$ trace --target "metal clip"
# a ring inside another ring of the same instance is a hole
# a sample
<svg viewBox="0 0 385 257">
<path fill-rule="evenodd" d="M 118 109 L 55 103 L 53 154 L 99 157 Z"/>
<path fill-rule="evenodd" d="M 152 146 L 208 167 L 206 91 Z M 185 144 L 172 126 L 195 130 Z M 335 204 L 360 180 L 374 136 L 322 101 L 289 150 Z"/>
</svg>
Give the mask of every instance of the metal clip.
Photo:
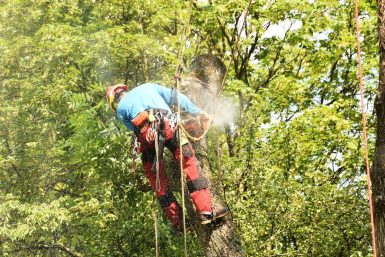
<svg viewBox="0 0 385 257">
<path fill-rule="evenodd" d="M 152 110 L 149 111 L 148 121 L 151 123 L 155 121 L 156 119 L 154 113 L 154 111 Z"/>
</svg>

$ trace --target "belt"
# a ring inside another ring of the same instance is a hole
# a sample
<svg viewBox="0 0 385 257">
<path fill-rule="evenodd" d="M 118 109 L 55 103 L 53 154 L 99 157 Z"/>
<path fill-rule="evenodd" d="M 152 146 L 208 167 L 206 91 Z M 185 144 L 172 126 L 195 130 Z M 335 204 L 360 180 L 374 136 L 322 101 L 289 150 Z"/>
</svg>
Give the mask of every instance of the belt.
<svg viewBox="0 0 385 257">
<path fill-rule="evenodd" d="M 149 113 L 153 112 L 151 113 L 155 114 L 159 113 L 163 115 L 167 115 L 170 113 L 166 110 L 162 109 L 147 109 L 144 111 L 147 111 Z"/>
<path fill-rule="evenodd" d="M 133 119 L 131 121 L 135 128 L 140 129 L 147 124 L 154 121 L 158 118 L 158 119 L 162 117 L 164 116 L 162 115 L 168 115 L 169 112 L 167 110 L 161 109 L 147 109 L 141 112 Z"/>
</svg>

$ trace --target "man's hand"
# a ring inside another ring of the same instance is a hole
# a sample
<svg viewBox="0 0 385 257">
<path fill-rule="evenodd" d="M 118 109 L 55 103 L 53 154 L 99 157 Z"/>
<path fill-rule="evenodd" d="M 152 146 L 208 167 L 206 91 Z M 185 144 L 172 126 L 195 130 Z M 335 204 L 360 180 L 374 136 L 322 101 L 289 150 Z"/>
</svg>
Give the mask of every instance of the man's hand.
<svg viewBox="0 0 385 257">
<path fill-rule="evenodd" d="M 212 120 L 212 116 L 203 111 L 201 111 L 197 116 L 196 118 L 200 126 L 203 130 L 207 130 L 213 119 Z"/>
</svg>

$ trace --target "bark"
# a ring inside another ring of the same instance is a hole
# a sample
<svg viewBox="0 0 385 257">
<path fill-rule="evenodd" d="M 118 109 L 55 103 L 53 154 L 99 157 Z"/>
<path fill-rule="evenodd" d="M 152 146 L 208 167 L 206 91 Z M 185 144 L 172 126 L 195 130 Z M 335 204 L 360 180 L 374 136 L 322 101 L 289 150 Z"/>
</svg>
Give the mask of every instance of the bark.
<svg viewBox="0 0 385 257">
<path fill-rule="evenodd" d="M 194 102 L 199 106 L 209 112 L 208 110 L 222 89 L 222 83 L 226 69 L 222 61 L 212 55 L 203 55 L 196 58 L 191 67 L 189 76 L 182 81 L 182 91 Z M 188 203 L 188 215 L 193 224 L 194 229 L 200 241 L 205 249 L 206 256 L 211 257 L 228 256 L 237 257 L 243 255 L 240 241 L 233 224 L 228 215 L 225 220 L 218 224 L 200 225 L 192 206 Z M 212 181 L 210 167 L 207 158 L 207 147 L 206 140 L 204 139 L 199 142 L 194 144 L 198 158 L 201 164 L 203 174 L 208 181 L 209 186 L 212 196 L 213 209 L 226 206 L 222 198 L 220 185 Z"/>
<path fill-rule="evenodd" d="M 385 0 L 377 0 L 378 8 L 378 29 L 380 53 L 380 63 L 379 82 L 377 96 L 375 102 L 375 108 L 377 120 L 377 134 L 374 160 L 371 172 L 372 190 L 374 213 L 375 235 L 377 257 L 385 257 Z"/>
</svg>

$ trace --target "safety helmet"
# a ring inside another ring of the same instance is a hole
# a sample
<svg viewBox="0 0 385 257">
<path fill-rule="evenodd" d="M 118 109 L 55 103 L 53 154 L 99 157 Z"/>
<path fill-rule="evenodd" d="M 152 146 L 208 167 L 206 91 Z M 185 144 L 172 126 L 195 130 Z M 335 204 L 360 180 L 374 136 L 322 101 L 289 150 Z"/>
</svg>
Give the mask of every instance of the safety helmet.
<svg viewBox="0 0 385 257">
<path fill-rule="evenodd" d="M 117 84 L 119 85 L 109 86 L 107 87 L 106 94 L 106 100 L 111 109 L 115 112 L 117 108 L 117 103 L 118 105 L 117 99 L 122 91 L 128 91 L 128 86 L 123 84 Z"/>
</svg>

